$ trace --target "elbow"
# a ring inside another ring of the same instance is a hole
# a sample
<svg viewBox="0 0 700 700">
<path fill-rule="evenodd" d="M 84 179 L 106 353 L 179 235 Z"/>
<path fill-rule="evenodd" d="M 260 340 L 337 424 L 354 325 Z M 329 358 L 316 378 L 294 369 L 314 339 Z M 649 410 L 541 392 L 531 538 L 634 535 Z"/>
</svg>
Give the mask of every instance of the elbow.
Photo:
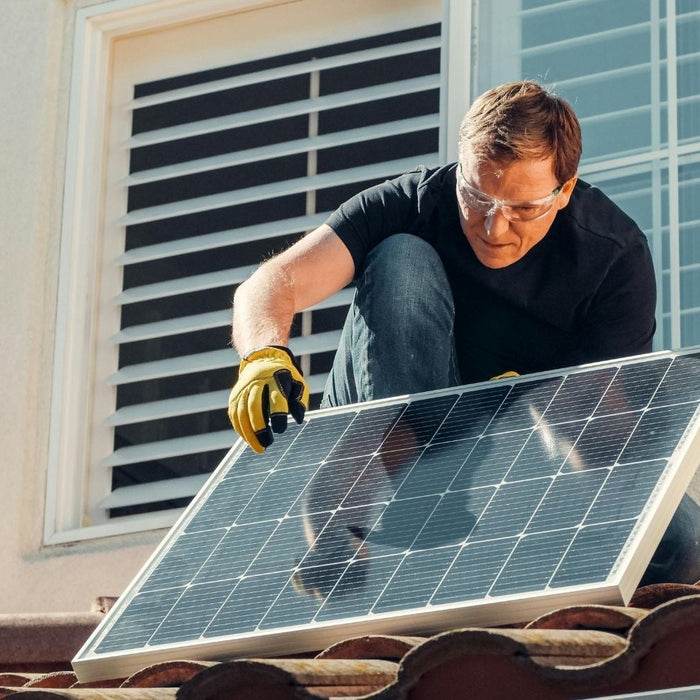
<svg viewBox="0 0 700 700">
<path fill-rule="evenodd" d="M 235 309 L 237 302 L 241 302 L 244 298 L 246 294 L 246 286 L 250 278 L 248 278 L 238 285 L 234 291 L 232 300 L 234 309 Z"/>
</svg>

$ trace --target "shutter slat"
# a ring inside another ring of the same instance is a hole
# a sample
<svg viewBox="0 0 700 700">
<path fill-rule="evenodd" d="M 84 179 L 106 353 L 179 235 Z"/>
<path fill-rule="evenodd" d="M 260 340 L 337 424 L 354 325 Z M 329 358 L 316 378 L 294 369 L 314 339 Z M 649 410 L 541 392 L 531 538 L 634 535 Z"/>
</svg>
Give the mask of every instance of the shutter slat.
<svg viewBox="0 0 700 700">
<path fill-rule="evenodd" d="M 419 163 L 429 166 L 437 165 L 438 153 L 426 153 L 410 157 L 361 166 L 319 175 L 308 176 L 247 188 L 134 210 L 121 218 L 120 223 L 126 226 L 238 205 L 261 200 L 343 185 L 365 180 L 374 180 L 400 173 L 413 168 Z"/>
<path fill-rule="evenodd" d="M 216 117 L 140 133 L 129 138 L 122 146 L 126 149 L 130 149 L 212 133 L 321 111 L 435 89 L 440 88 L 440 77 L 435 75 L 421 77 L 392 82 L 326 96 L 296 101 L 224 116 Z"/>
<path fill-rule="evenodd" d="M 158 401 L 131 405 L 117 410 L 107 419 L 107 424 L 112 426 L 127 425 L 161 419 L 181 416 L 219 409 L 223 410 L 227 404 L 228 390 L 222 390 Z"/>
<path fill-rule="evenodd" d="M 210 392 L 188 396 L 127 406 L 116 411 L 107 419 L 106 424 L 113 426 L 125 425 L 216 410 L 225 410 L 230 390 L 226 390 Z M 321 393 L 324 389 L 328 373 L 312 375 L 306 378 L 311 395 Z"/>
<path fill-rule="evenodd" d="M 209 474 L 161 480 L 154 482 L 134 485 L 120 488 L 112 492 L 99 502 L 98 506 L 102 508 L 115 508 L 146 504 L 191 497 L 195 496 L 209 478 Z"/>
<path fill-rule="evenodd" d="M 172 439 L 120 448 L 100 462 L 100 467 L 112 467 L 157 460 L 204 452 L 230 448 L 238 437 L 232 427 L 231 429 Z"/>
<path fill-rule="evenodd" d="M 195 372 L 236 367 L 239 362 L 239 357 L 233 349 L 223 349 L 208 352 L 130 365 L 123 368 L 112 374 L 109 380 L 109 385 L 118 385 L 180 375 Z M 339 341 L 340 331 L 328 331 L 308 336 L 291 338 L 289 345 L 295 355 L 312 354 L 335 350 Z"/>
<path fill-rule="evenodd" d="M 331 212 L 326 212 L 318 214 L 268 222 L 256 225 L 174 240 L 163 243 L 134 248 L 124 253 L 116 259 L 118 264 L 127 265 L 220 247 L 234 245 L 301 232 L 311 231 L 326 221 Z"/>
<path fill-rule="evenodd" d="M 116 305 L 123 305 L 198 291 L 238 284 L 249 277 L 259 265 L 251 265 L 238 268 L 174 279 L 127 289 L 112 299 Z"/>
<path fill-rule="evenodd" d="M 418 117 L 390 122 L 291 141 L 280 144 L 275 144 L 189 161 L 185 161 L 154 169 L 138 171 L 128 176 L 123 182 L 128 186 L 163 180 L 218 169 L 243 165 L 243 164 L 341 146 L 406 133 L 416 132 L 439 126 L 439 117 L 436 113 Z"/>
<path fill-rule="evenodd" d="M 441 44 L 441 36 L 436 36 L 423 39 L 388 45 L 360 51 L 323 58 L 315 58 L 311 60 L 224 79 L 217 80 L 137 98 L 127 105 L 126 109 L 136 109 L 157 104 L 160 104 L 260 83 L 273 80 L 370 61 L 388 58 L 440 48 Z"/>
<path fill-rule="evenodd" d="M 169 319 L 161 321 L 126 327 L 111 337 L 109 341 L 116 345 L 185 333 L 204 330 L 231 324 L 231 311 L 223 310 Z"/>
<path fill-rule="evenodd" d="M 217 327 L 228 326 L 231 322 L 231 314 L 230 309 L 176 318 L 155 322 L 127 327 L 111 337 L 110 341 L 115 344 L 140 341 L 154 338 L 204 330 Z M 354 293 L 354 288 L 347 288 L 309 308 L 310 311 L 325 309 L 349 304 Z"/>
</svg>

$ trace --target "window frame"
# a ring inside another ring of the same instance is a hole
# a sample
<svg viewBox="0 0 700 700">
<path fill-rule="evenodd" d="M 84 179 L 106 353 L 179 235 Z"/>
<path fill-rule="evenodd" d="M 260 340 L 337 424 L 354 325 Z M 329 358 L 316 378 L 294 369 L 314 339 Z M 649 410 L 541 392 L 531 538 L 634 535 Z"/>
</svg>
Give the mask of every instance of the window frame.
<svg viewBox="0 0 700 700">
<path fill-rule="evenodd" d="M 75 11 L 73 49 L 59 261 L 54 359 L 44 531 L 44 544 L 50 545 L 169 527 L 178 519 L 173 511 L 154 512 L 98 524 L 90 523 L 90 481 L 98 475 L 91 472 L 90 447 L 93 441 L 109 439 L 111 427 L 93 419 L 102 414 L 99 403 L 113 401 L 113 387 L 98 391 L 94 389 L 101 380 L 96 361 L 101 326 L 109 321 L 109 315 L 119 311 L 100 301 L 100 291 L 105 279 L 97 279 L 106 238 L 105 211 L 116 206 L 125 212 L 127 203 L 112 198 L 127 195 L 108 191 L 107 154 L 111 131 L 110 99 L 115 41 L 137 34 L 209 19 L 234 12 L 295 3 L 301 0 L 167 0 L 113 0 Z M 448 90 L 470 84 L 472 41 L 465 42 L 463 27 L 471 27 L 472 0 L 442 0 L 442 19 L 445 28 L 441 74 L 441 113 L 440 160 L 451 160 L 456 152 L 458 125 L 469 101 L 469 89 Z M 119 268 L 108 274 L 121 275 Z"/>
</svg>

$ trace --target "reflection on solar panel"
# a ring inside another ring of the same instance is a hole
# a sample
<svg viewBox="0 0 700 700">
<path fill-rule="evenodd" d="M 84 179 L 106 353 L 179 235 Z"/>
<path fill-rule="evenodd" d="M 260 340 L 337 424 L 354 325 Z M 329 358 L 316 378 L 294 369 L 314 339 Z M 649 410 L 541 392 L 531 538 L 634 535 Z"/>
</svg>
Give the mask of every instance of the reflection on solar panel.
<svg viewBox="0 0 700 700">
<path fill-rule="evenodd" d="M 146 664 L 172 658 L 223 658 L 290 653 L 322 648 L 337 640 L 367 632 L 424 633 L 466 625 L 516 623 L 570 602 L 624 602 L 632 594 L 695 470 L 698 448 L 697 409 L 700 398 L 700 353 L 660 355 L 435 392 L 312 413 L 301 427 L 293 424 L 262 456 L 236 445 L 74 661 L 80 681 L 125 676 Z"/>
</svg>

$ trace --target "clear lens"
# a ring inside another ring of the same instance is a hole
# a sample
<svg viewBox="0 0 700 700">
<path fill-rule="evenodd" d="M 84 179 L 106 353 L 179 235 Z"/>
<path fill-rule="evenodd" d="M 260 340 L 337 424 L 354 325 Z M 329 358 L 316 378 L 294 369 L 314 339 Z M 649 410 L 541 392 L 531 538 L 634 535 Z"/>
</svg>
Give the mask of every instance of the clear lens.
<svg viewBox="0 0 700 700">
<path fill-rule="evenodd" d="M 552 203 L 551 201 L 546 204 L 511 206 L 502 206 L 501 209 L 505 217 L 512 221 L 527 221 L 542 217 L 551 207 Z"/>
<path fill-rule="evenodd" d="M 482 214 L 487 214 L 494 206 L 494 200 L 486 199 L 477 192 L 468 187 L 464 187 L 459 190 L 465 205 L 470 209 Z"/>
<path fill-rule="evenodd" d="M 507 204 L 496 199 L 491 198 L 467 184 L 461 172 L 461 165 L 458 172 L 459 180 L 459 192 L 465 206 L 469 209 L 483 215 L 487 215 L 500 209 L 504 217 L 510 221 L 531 221 L 542 217 L 550 210 L 556 196 L 561 191 L 561 186 L 557 187 L 549 196 L 541 200 L 516 204 Z"/>
</svg>

